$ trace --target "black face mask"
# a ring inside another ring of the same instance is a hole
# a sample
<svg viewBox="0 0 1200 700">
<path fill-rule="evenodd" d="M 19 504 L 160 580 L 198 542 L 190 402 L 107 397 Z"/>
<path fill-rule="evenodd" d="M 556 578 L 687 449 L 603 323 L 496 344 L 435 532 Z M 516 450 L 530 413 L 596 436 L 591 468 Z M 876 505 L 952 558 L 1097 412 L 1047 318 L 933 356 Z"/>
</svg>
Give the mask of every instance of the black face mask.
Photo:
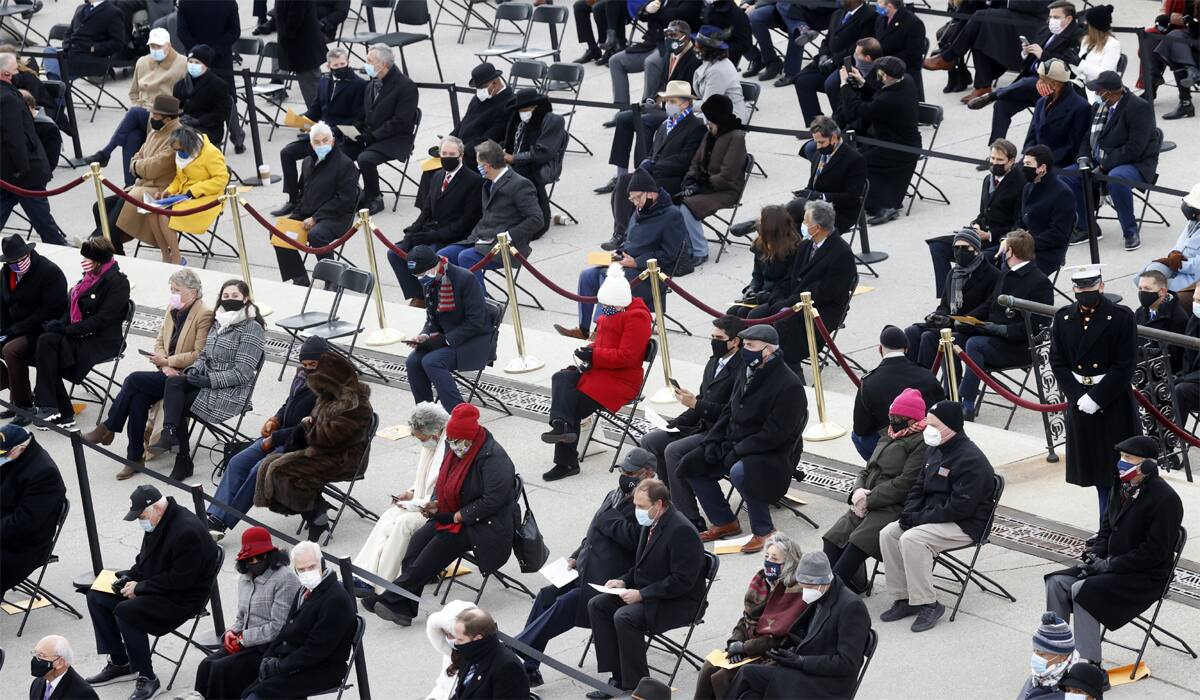
<svg viewBox="0 0 1200 700">
<path fill-rule="evenodd" d="M 219 307 L 226 311 L 231 311 L 235 312 L 245 308 L 245 301 L 238 299 L 224 299 L 219 302 Z"/>
<path fill-rule="evenodd" d="M 353 69 L 348 66 L 332 70 L 332 74 L 336 79 L 343 80 L 348 80 L 352 78 L 353 74 Z"/>
<path fill-rule="evenodd" d="M 247 567 L 247 571 L 252 577 L 256 578 L 264 574 L 268 568 L 269 564 L 265 559 L 261 561 L 249 563 Z"/>
<path fill-rule="evenodd" d="M 35 678 L 41 678 L 51 671 L 53 666 L 53 662 L 41 659 L 35 656 L 31 658 L 31 676 Z"/>
<path fill-rule="evenodd" d="M 962 247 L 955 247 L 953 252 L 954 254 L 954 261 L 961 267 L 969 266 L 976 258 L 978 254 L 973 249 Z"/>
<path fill-rule="evenodd" d="M 1007 167 L 1003 164 L 995 164 L 995 163 L 991 165 L 991 172 L 994 176 L 999 177 L 1003 177 L 1007 172 Z"/>
<path fill-rule="evenodd" d="M 1200 220 L 1200 208 L 1193 207 L 1185 203 L 1181 203 L 1181 212 L 1187 221 L 1191 221 L 1196 220 Z"/>
<path fill-rule="evenodd" d="M 679 53 L 683 50 L 686 45 L 683 40 L 672 40 L 669 44 L 670 51 L 675 54 Z"/>
<path fill-rule="evenodd" d="M 640 481 L 636 477 L 625 475 L 619 475 L 618 488 L 624 494 L 630 494 Z"/>
<path fill-rule="evenodd" d="M 1023 166 L 1022 169 L 1024 175 L 1027 182 L 1034 182 L 1037 176 L 1037 171 L 1036 167 L 1027 166 Z"/>
<path fill-rule="evenodd" d="M 1139 291 L 1138 296 L 1139 302 L 1143 308 L 1148 308 L 1159 300 L 1159 293 L 1151 291 Z"/>
<path fill-rule="evenodd" d="M 1096 290 L 1080 291 L 1075 293 L 1075 298 L 1080 306 L 1088 308 L 1093 308 L 1099 304 L 1101 297 L 1100 291 Z"/>
<path fill-rule="evenodd" d="M 728 344 L 728 340 L 710 339 L 713 357 L 724 357 L 729 351 Z"/>
<path fill-rule="evenodd" d="M 457 170 L 461 163 L 461 159 L 459 157 L 449 156 L 445 156 L 440 159 L 444 171 L 448 173 Z"/>
<path fill-rule="evenodd" d="M 151 128 L 157 131 L 161 129 L 165 126 L 165 120 L 152 118 L 149 122 Z"/>
<path fill-rule="evenodd" d="M 893 432 L 898 433 L 908 428 L 908 419 L 900 417 L 889 417 L 889 426 Z"/>
<path fill-rule="evenodd" d="M 829 144 L 823 147 L 818 147 L 817 150 L 819 154 L 826 155 L 830 155 L 835 151 L 835 146 L 833 143 L 829 143 Z"/>
</svg>

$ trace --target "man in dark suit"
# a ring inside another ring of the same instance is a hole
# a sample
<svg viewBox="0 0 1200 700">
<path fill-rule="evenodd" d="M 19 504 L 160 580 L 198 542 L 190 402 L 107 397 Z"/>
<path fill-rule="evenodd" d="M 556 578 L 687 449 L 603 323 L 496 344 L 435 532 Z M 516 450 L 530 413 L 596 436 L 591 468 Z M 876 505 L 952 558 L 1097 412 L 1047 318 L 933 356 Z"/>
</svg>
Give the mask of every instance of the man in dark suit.
<svg viewBox="0 0 1200 700">
<path fill-rule="evenodd" d="M 625 589 L 619 593 L 596 595 L 588 604 L 588 614 L 593 632 L 598 671 L 612 673 L 609 685 L 624 690 L 632 690 L 648 672 L 645 637 L 649 633 L 661 633 L 691 623 L 704 601 L 706 560 L 703 546 L 695 529 L 682 514 L 672 507 L 670 490 L 660 481 L 648 479 L 638 484 L 632 493 L 636 520 L 642 527 L 633 564 L 626 573 L 605 583 L 606 588 Z M 598 690 L 586 696 L 595 700 L 609 697 Z"/>
<path fill-rule="evenodd" d="M 50 635 L 42 638 L 34 647 L 31 672 L 34 677 L 29 694 L 30 700 L 96 700 L 98 696 L 92 688 L 73 668 L 73 651 L 67 639 L 57 635 Z"/>
<path fill-rule="evenodd" d="M 347 143 L 347 153 L 355 159 L 362 177 L 363 187 L 359 205 L 367 207 L 372 215 L 383 211 L 384 206 L 379 183 L 378 167 L 383 163 L 394 160 L 406 160 L 412 151 L 418 114 L 419 93 L 415 83 L 394 66 L 395 54 L 387 44 L 373 44 L 367 54 L 366 72 L 372 79 L 364 90 L 364 113 L 357 125 L 360 135 L 358 139 Z"/>
<path fill-rule="evenodd" d="M 903 60 L 907 68 L 907 74 L 916 87 L 920 99 L 924 99 L 923 82 L 921 72 L 921 65 L 928 45 L 925 26 L 919 17 L 906 7 L 905 0 L 883 0 L 884 13 L 875 18 L 874 38 L 879 41 L 883 56 L 893 56 Z"/>
<path fill-rule="evenodd" d="M 1080 147 L 1079 156 L 1090 160 L 1100 175 L 1152 184 L 1156 176 L 1159 150 L 1162 144 L 1162 131 L 1156 128 L 1153 106 L 1135 95 L 1124 87 L 1119 74 L 1113 71 L 1105 71 L 1095 80 L 1087 83 L 1087 88 L 1095 93 L 1101 101 L 1092 106 L 1091 131 Z M 1138 224 L 1133 205 L 1132 188 L 1124 183 L 1108 182 L 1103 184 L 1109 194 L 1123 233 L 1126 251 L 1133 251 L 1141 246 Z M 1063 178 L 1074 194 L 1077 215 L 1076 230 L 1070 241 L 1072 245 L 1088 241 L 1088 213 L 1081 179 L 1078 175 L 1078 164 L 1063 169 Z"/>
<path fill-rule="evenodd" d="M 395 244 L 406 252 L 419 245 L 429 246 L 435 250 L 466 239 L 481 216 L 481 193 L 483 180 L 474 167 L 467 165 L 465 143 L 453 135 L 443 139 L 439 149 L 441 168 L 431 172 L 430 183 L 420 201 L 420 214 L 412 224 L 404 229 L 404 237 Z M 405 260 L 389 249 L 387 258 L 395 273 L 403 294 L 411 306 L 425 307 L 425 300 L 420 282 L 411 273 Z"/>
<path fill-rule="evenodd" d="M 521 661 L 513 651 L 499 640 L 497 624 L 489 613 L 478 607 L 471 607 L 456 615 L 453 632 L 453 645 L 458 661 L 457 666 L 458 672 L 451 696 L 454 700 L 506 698 L 529 698 L 530 684 L 522 668 Z"/>
<path fill-rule="evenodd" d="M 857 42 L 874 34 L 876 15 L 872 5 L 867 5 L 861 0 L 845 0 L 839 8 L 834 11 L 829 24 L 829 29 L 816 57 L 797 74 L 793 84 L 805 123 L 810 123 L 822 112 L 817 96 L 818 91 L 822 91 L 830 77 L 835 74 L 846 58 L 854 56 Z"/>
<path fill-rule="evenodd" d="M 1180 372 L 1174 377 L 1174 396 L 1178 409 L 1178 415 L 1183 416 L 1194 414 L 1200 411 L 1200 350 L 1188 349 L 1183 352 Z M 1192 315 L 1185 329 L 1185 334 L 1193 338 L 1200 338 L 1200 301 L 1193 299 Z"/>
<path fill-rule="evenodd" d="M 1185 307 L 1179 295 L 1169 290 L 1167 277 L 1160 271 L 1155 269 L 1148 269 L 1142 271 L 1136 278 L 1138 290 L 1138 304 L 1134 311 L 1136 325 L 1184 335 L 1189 321 L 1194 317 L 1190 305 Z M 1184 348 L 1176 345 L 1168 345 L 1160 346 L 1158 342 L 1139 336 L 1137 340 L 1139 351 L 1139 361 L 1147 357 L 1156 356 L 1161 352 L 1169 357 L 1172 372 L 1178 372 L 1182 365 Z"/>
<path fill-rule="evenodd" d="M 1046 146 L 1038 145 L 1024 151 L 1022 171 L 1026 180 L 1022 191 L 1019 227 L 1027 231 L 1033 237 L 1036 244 L 1035 264 L 1047 276 L 1053 275 L 1065 262 L 1067 249 L 1077 214 L 1071 198 L 1071 189 L 1057 175 L 1051 150 Z"/>
<path fill-rule="evenodd" d="M 628 571 L 633 564 L 642 528 L 634 518 L 633 490 L 642 480 L 654 478 L 656 466 L 654 455 L 642 448 L 633 448 L 621 463 L 617 488 L 608 493 L 593 517 L 584 538 L 577 549 L 567 558 L 567 565 L 578 573 L 578 578 L 561 588 L 552 585 L 544 587 L 539 591 L 523 629 L 515 638 L 539 651 L 544 651 L 549 641 L 575 627 L 589 627 L 588 602 L 598 594 L 589 584 L 600 585 Z M 523 663 L 531 688 L 543 685 L 539 661 L 527 656 Z"/>
<path fill-rule="evenodd" d="M 473 170 L 476 165 L 475 149 L 477 145 L 488 139 L 499 143 L 503 142 L 506 128 L 513 110 L 514 94 L 504 81 L 502 72 L 487 62 L 476 65 L 472 70 L 469 85 L 476 93 L 469 103 L 460 123 L 449 134 L 462 140 L 464 147 L 461 156 L 463 164 Z"/>
<path fill-rule="evenodd" d="M 435 386 L 438 400 L 448 413 L 463 400 L 451 371 L 481 369 L 493 359 L 491 343 L 493 324 L 482 287 L 475 282 L 472 273 L 436 254 L 430 246 L 420 244 L 409 251 L 406 263 L 412 275 L 419 280 L 425 302 L 426 320 L 421 332 L 408 344 L 413 348 L 406 361 L 409 382 L 416 403 L 433 401 Z"/>
<path fill-rule="evenodd" d="M 942 386 L 929 370 L 906 357 L 908 343 L 904 331 L 893 325 L 886 325 L 881 332 L 879 346 L 881 360 L 878 366 L 864 377 L 855 397 L 851 438 L 857 450 L 864 460 L 869 460 L 883 431 L 889 426 L 889 407 L 904 388 L 914 388 L 920 391 L 926 406 L 931 406 L 944 398 Z"/>
<path fill-rule="evenodd" d="M 0 428 L 0 458 L 6 460 L 0 472 L 0 555 L 4 563 L 0 571 L 0 594 L 7 592 L 43 565 L 51 553 L 52 540 L 65 499 L 65 487 L 58 469 L 52 458 L 24 428 L 10 423 Z"/>
<path fill-rule="evenodd" d="M 68 82 L 80 76 L 98 76 L 106 70 L 109 58 L 113 58 L 125 48 L 127 36 L 126 23 L 123 12 L 115 2 L 84 2 L 77 7 L 71 20 L 67 34 L 62 41 L 62 48 L 66 55 L 69 75 L 63 75 L 58 58 L 48 57 L 45 61 L 45 69 L 48 75 Z"/>
<path fill-rule="evenodd" d="M 805 188 L 794 192 L 797 197 L 787 204 L 787 208 L 794 221 L 803 221 L 805 204 L 810 200 L 823 200 L 833 205 L 835 212 L 835 228 L 839 234 L 845 234 L 853 229 L 860 211 L 867 179 L 867 163 L 857 149 L 843 139 L 841 129 L 833 119 L 825 116 L 819 116 L 810 123 L 813 147 L 803 149 L 812 161 L 809 180 Z"/>
<path fill-rule="evenodd" d="M 1037 69 L 1043 89 L 1049 93 L 1037 100 L 1024 143 L 1023 150 L 1039 144 L 1048 146 L 1053 154 L 1053 165 L 1060 169 L 1075 164 L 1082 143 L 1088 134 L 1090 107 L 1088 101 L 1071 83 L 1071 73 L 1066 63 L 1060 59 L 1051 59 L 1041 63 Z"/>
<path fill-rule="evenodd" d="M 16 54 L 2 53 L 0 57 L 0 178 L 24 189 L 43 190 L 51 178 L 51 168 L 24 99 L 12 81 L 18 71 Z M 0 229 L 6 223 L 13 209 L 19 204 L 27 217 L 44 242 L 57 245 L 66 245 L 66 238 L 52 216 L 47 198 L 23 196 L 0 189 Z"/>
</svg>

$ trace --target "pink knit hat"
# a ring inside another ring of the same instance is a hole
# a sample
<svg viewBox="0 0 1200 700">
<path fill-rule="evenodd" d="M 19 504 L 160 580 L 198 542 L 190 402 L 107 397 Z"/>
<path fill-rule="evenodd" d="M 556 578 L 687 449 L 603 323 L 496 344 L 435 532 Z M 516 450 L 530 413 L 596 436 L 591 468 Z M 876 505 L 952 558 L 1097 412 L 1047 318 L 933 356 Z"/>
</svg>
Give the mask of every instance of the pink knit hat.
<svg viewBox="0 0 1200 700">
<path fill-rule="evenodd" d="M 919 421 L 924 419 L 926 415 L 926 407 L 922 396 L 919 391 L 913 388 L 905 388 L 893 401 L 889 409 L 890 414 L 904 417 Z"/>
</svg>

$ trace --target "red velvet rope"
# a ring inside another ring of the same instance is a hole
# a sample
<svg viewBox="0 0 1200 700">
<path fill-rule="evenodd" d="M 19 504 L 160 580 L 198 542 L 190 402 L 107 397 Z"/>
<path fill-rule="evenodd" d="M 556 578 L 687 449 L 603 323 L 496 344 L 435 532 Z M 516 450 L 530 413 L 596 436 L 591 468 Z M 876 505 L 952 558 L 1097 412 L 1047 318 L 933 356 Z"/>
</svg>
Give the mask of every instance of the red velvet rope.
<svg viewBox="0 0 1200 700">
<path fill-rule="evenodd" d="M 834 357 L 845 373 L 855 386 L 861 388 L 862 380 L 854 373 L 843 355 L 837 347 L 832 337 L 820 316 L 816 315 L 814 318 L 814 323 Z"/>
<path fill-rule="evenodd" d="M 936 376 L 942 364 L 944 352 L 941 345 L 939 342 L 939 347 L 931 366 L 930 370 L 932 374 Z"/>
<path fill-rule="evenodd" d="M 726 315 L 726 313 L 708 305 L 703 302 L 675 282 L 671 277 L 665 278 L 665 284 L 682 298 L 706 313 L 714 317 L 719 318 Z M 772 324 L 796 314 L 791 307 L 787 307 L 768 317 L 752 319 L 744 319 L 747 325 Z"/>
<path fill-rule="evenodd" d="M 387 248 L 403 260 L 408 258 L 407 252 L 397 246 L 387 238 L 385 234 L 378 228 L 373 228 L 373 233 L 384 245 Z M 477 272 L 483 268 L 494 259 L 496 253 L 493 249 L 479 261 L 468 269 L 472 273 Z"/>
<path fill-rule="evenodd" d="M 1200 447 L 1200 439 L 1175 423 L 1165 416 L 1141 391 L 1133 390 L 1134 397 L 1140 405 L 1158 421 L 1161 425 L 1193 447 Z"/>
<path fill-rule="evenodd" d="M 977 375 L 984 383 L 998 394 L 1018 406 L 1043 413 L 1054 413 L 1064 411 L 1067 407 L 1067 403 L 1049 404 L 1044 404 L 1023 399 L 1012 392 L 994 379 L 986 371 L 981 368 L 964 352 L 956 346 L 955 353 L 971 371 Z"/>
<path fill-rule="evenodd" d="M 243 202 L 243 206 L 249 214 L 273 236 L 293 247 L 303 252 L 316 255 L 323 255 L 343 246 L 358 230 L 357 226 L 353 226 L 340 237 L 327 245 L 318 247 L 312 247 L 302 244 L 285 234 L 268 221 L 255 209 L 249 203 Z"/>
<path fill-rule="evenodd" d="M 133 197 L 124 190 L 107 180 L 102 180 L 103 184 L 122 199 L 138 208 L 152 213 L 169 217 L 175 217 L 186 216 L 203 212 L 221 205 L 220 199 L 215 199 L 205 204 L 188 209 L 179 209 L 163 208 L 148 204 Z"/>
<path fill-rule="evenodd" d="M 79 177 L 57 188 L 46 190 L 31 190 L 25 189 L 3 180 L 0 180 L 0 189 L 7 191 L 19 196 L 30 197 L 48 197 L 55 196 L 70 190 L 84 182 L 84 178 Z"/>
<path fill-rule="evenodd" d="M 596 304 L 598 299 L 594 296 L 585 296 L 574 293 L 559 286 L 534 267 L 521 253 L 516 252 L 515 256 L 525 269 L 544 285 L 554 292 L 568 299 L 578 303 L 591 304 Z"/>
</svg>

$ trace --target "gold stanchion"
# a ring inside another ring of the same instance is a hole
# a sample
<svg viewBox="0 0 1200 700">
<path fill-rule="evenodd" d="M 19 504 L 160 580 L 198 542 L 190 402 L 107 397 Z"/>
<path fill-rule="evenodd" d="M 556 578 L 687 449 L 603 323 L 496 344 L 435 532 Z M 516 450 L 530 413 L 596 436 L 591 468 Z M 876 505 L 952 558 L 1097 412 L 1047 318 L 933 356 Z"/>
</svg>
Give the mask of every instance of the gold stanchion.
<svg viewBox="0 0 1200 700">
<path fill-rule="evenodd" d="M 545 364 L 534 356 L 527 354 L 524 339 L 512 261 L 512 251 L 508 231 L 497 234 L 497 242 L 493 250 L 500 256 L 504 272 L 508 297 L 508 305 L 510 310 L 518 352 L 518 356 L 513 358 L 504 368 L 504 372 L 513 374 L 530 372 L 542 368 Z"/>
<path fill-rule="evenodd" d="M 264 304 L 254 293 L 253 282 L 249 265 L 241 216 L 241 201 L 237 191 L 237 186 L 231 184 L 226 187 L 225 193 L 221 197 L 225 207 L 230 209 L 233 222 L 236 241 L 238 247 L 239 259 L 243 279 L 250 290 L 250 296 L 262 316 L 269 316 L 274 311 L 271 307 Z"/>
<path fill-rule="evenodd" d="M 110 231 L 106 205 L 104 199 L 102 184 L 104 177 L 99 163 L 90 163 L 90 172 L 84 176 L 91 178 L 94 185 L 97 203 L 100 226 L 103 236 L 111 242 L 112 240 L 112 235 Z"/>
<path fill-rule="evenodd" d="M 648 281 L 651 286 L 653 311 L 655 320 L 655 327 L 659 345 L 658 352 L 664 372 L 664 386 L 654 393 L 648 400 L 653 403 L 668 404 L 677 401 L 673 388 L 672 381 L 673 377 L 671 368 L 668 342 L 665 325 L 665 315 L 662 302 L 661 282 L 663 273 L 659 270 L 657 259 L 648 259 L 647 264 L 647 269 L 639 276 L 644 280 Z"/>
<path fill-rule="evenodd" d="M 954 350 L 954 343 L 951 329 L 943 328 L 940 332 L 940 338 L 939 342 L 943 356 L 943 363 L 948 381 L 950 401 L 959 402 L 958 379 L 956 375 L 955 363 L 956 357 Z"/>
<path fill-rule="evenodd" d="M 395 329 L 388 327 L 386 319 L 382 293 L 382 288 L 374 252 L 373 229 L 368 210 L 364 208 L 358 211 L 359 223 L 364 240 L 369 268 L 374 279 L 373 290 L 373 295 L 377 312 L 378 329 L 372 333 L 366 338 L 365 343 L 370 346 L 381 346 L 397 343 L 406 339 L 406 335 Z"/>
<path fill-rule="evenodd" d="M 846 429 L 828 419 L 827 415 L 820 371 L 819 355 L 816 342 L 814 318 L 816 314 L 812 301 L 810 292 L 802 292 L 798 311 L 802 312 L 805 326 L 819 421 L 815 424 L 810 423 L 803 433 L 803 439 L 811 441 L 825 441 L 835 439 L 846 434 Z"/>
</svg>

